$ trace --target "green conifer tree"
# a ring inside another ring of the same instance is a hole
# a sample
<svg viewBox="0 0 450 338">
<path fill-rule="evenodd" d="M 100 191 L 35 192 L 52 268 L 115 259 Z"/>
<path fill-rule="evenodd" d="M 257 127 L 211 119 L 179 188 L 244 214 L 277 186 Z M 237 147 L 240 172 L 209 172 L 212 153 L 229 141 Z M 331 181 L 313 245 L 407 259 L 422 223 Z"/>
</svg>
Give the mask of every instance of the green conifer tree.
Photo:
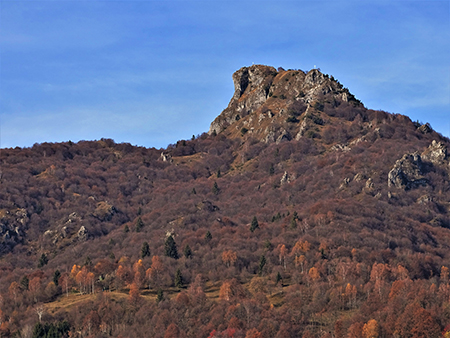
<svg viewBox="0 0 450 338">
<path fill-rule="evenodd" d="M 150 250 L 148 242 L 144 242 L 142 245 L 141 250 L 141 258 L 145 258 L 146 256 L 150 256 Z"/>
<path fill-rule="evenodd" d="M 212 235 L 210 231 L 208 230 L 204 237 L 207 242 L 208 242 L 212 239 Z"/>
<path fill-rule="evenodd" d="M 263 254 L 260 258 L 259 264 L 258 267 L 258 273 L 261 277 L 263 275 L 265 264 L 266 266 L 266 259 L 264 255 Z"/>
<path fill-rule="evenodd" d="M 58 286 L 59 282 L 59 278 L 61 277 L 61 274 L 59 270 L 56 270 L 53 275 L 53 281 L 56 286 Z"/>
<path fill-rule="evenodd" d="M 179 258 L 177 248 L 175 241 L 172 236 L 173 235 L 169 235 L 166 240 L 165 243 L 165 252 L 166 256 L 176 259 L 178 259 Z"/>
<path fill-rule="evenodd" d="M 158 303 L 164 300 L 164 295 L 163 290 L 159 288 L 157 292 L 157 297 L 156 299 L 157 303 Z"/>
<path fill-rule="evenodd" d="M 253 232 L 259 227 L 259 224 L 255 215 L 254 218 L 252 220 L 250 228 L 250 231 Z"/>
<path fill-rule="evenodd" d="M 220 187 L 219 189 L 217 182 L 216 183 L 215 181 L 213 186 L 212 191 L 214 195 L 218 195 L 220 191 Z"/>
<path fill-rule="evenodd" d="M 20 283 L 20 287 L 21 285 L 22 290 L 27 291 L 29 287 L 29 278 L 26 276 L 25 276 L 21 279 Z"/>
<path fill-rule="evenodd" d="M 279 282 L 282 281 L 282 277 L 280 273 L 281 272 L 277 272 L 276 279 L 276 284 L 277 286 Z"/>
<path fill-rule="evenodd" d="M 45 253 L 42 253 L 42 254 L 39 260 L 38 264 L 38 268 L 40 268 L 44 266 L 48 263 L 48 259 Z"/>
<path fill-rule="evenodd" d="M 39 321 L 35 326 L 32 335 L 32 337 L 35 338 L 45 337 L 46 335 L 46 334 L 45 330 L 43 326 Z"/>
<path fill-rule="evenodd" d="M 144 225 L 143 221 L 142 221 L 141 217 L 138 217 L 137 222 L 136 220 L 136 224 L 135 226 L 136 232 L 140 232 Z"/>
<path fill-rule="evenodd" d="M 190 244 L 186 244 L 185 249 L 184 247 L 183 253 L 186 258 L 192 258 L 192 251 L 189 245 Z"/>
<path fill-rule="evenodd" d="M 175 278 L 174 283 L 176 287 L 181 288 L 183 285 L 183 277 L 180 269 L 177 269 L 175 276 Z"/>
</svg>

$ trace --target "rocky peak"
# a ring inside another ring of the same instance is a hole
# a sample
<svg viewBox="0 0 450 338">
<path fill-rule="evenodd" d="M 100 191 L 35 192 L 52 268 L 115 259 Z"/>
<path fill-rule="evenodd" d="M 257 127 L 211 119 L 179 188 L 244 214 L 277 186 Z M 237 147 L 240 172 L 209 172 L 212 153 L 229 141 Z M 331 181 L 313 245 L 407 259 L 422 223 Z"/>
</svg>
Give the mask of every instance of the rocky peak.
<svg viewBox="0 0 450 338">
<path fill-rule="evenodd" d="M 325 82 L 327 80 L 326 79 L 325 75 L 318 70 L 317 69 L 313 69 L 307 73 L 304 80 L 305 84 L 309 85 L 310 86 L 314 86 L 319 85 Z"/>
<path fill-rule="evenodd" d="M 250 67 L 244 67 L 235 72 L 232 77 L 235 89 L 234 94 L 227 107 L 211 124 L 209 134 L 225 132 L 226 135 L 237 137 L 247 134 L 264 142 L 280 142 L 303 136 L 311 126 L 315 128 L 323 124 L 324 119 L 320 117 L 323 106 L 319 101 L 324 101 L 326 96 L 327 102 L 347 102 L 353 100 L 356 104 L 360 104 L 348 90 L 332 77 L 322 73 L 317 68 L 306 72 L 299 70 L 284 70 L 262 65 L 254 65 Z"/>
<path fill-rule="evenodd" d="M 276 72 L 275 68 L 266 66 L 255 65 L 250 67 L 244 67 L 235 72 L 232 76 L 235 88 L 235 92 L 231 101 L 230 104 L 235 100 L 239 100 L 249 87 L 248 93 L 257 88 L 266 80 L 270 81 L 277 72 Z"/>
<path fill-rule="evenodd" d="M 214 132 L 219 133 L 226 129 L 230 125 L 244 117 L 261 106 L 267 100 L 269 93 L 269 89 L 272 84 L 274 78 L 277 74 L 276 68 L 260 65 L 254 65 L 250 67 L 244 67 L 235 72 L 232 77 L 234 83 L 235 91 L 233 96 L 229 103 L 228 107 L 213 121 L 210 127 L 210 134 Z"/>
</svg>

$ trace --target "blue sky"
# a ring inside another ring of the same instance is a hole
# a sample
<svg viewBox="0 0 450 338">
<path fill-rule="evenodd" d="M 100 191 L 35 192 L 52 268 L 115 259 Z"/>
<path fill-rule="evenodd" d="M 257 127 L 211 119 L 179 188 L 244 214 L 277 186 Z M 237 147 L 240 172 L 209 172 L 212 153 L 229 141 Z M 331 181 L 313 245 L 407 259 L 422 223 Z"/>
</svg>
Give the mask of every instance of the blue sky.
<svg viewBox="0 0 450 338">
<path fill-rule="evenodd" d="M 142 146 L 159 148 L 207 131 L 211 122 L 227 105 L 234 92 L 231 74 L 238 69 L 253 63 L 293 69 L 311 70 L 315 65 L 336 78 L 369 108 L 408 115 L 411 119 L 429 123 L 440 133 L 450 137 L 450 1 L 210 1 L 17 1 L 0 1 L 0 147 L 29 147 L 35 143 L 88 140 L 107 138 Z"/>
</svg>

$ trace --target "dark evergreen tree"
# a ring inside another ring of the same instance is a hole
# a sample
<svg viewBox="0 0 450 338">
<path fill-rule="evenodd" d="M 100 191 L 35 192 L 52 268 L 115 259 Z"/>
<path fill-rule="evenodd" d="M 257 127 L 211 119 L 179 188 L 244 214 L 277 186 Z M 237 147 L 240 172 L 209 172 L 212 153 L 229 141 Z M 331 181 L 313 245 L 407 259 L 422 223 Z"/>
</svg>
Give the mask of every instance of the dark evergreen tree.
<svg viewBox="0 0 450 338">
<path fill-rule="evenodd" d="M 89 267 L 92 266 L 92 261 L 90 257 L 91 256 L 87 256 L 85 260 L 84 265 L 85 266 Z"/>
<path fill-rule="evenodd" d="M 142 245 L 141 250 L 141 258 L 145 258 L 146 256 L 150 256 L 150 250 L 148 242 L 144 242 Z"/>
<path fill-rule="evenodd" d="M 264 243 L 264 249 L 268 251 L 272 250 L 273 245 L 272 244 L 270 241 L 271 240 L 266 239 Z"/>
<path fill-rule="evenodd" d="M 163 291 L 162 289 L 158 289 L 157 293 L 157 297 L 156 299 L 157 303 L 158 303 L 164 300 L 164 296 Z"/>
<path fill-rule="evenodd" d="M 63 321 L 58 323 L 57 327 L 59 332 L 62 334 L 68 334 L 71 328 L 70 323 L 65 320 Z"/>
<path fill-rule="evenodd" d="M 189 245 L 187 243 L 183 251 L 183 253 L 186 258 L 192 258 L 192 251 Z"/>
<path fill-rule="evenodd" d="M 37 338 L 46 337 L 46 332 L 43 326 L 39 321 L 35 326 L 33 331 L 32 336 L 33 338 Z"/>
<path fill-rule="evenodd" d="M 207 242 L 208 242 L 212 239 L 212 235 L 210 231 L 208 230 L 204 237 Z"/>
<path fill-rule="evenodd" d="M 58 331 L 57 327 L 52 324 L 51 324 L 47 333 L 46 338 L 60 338 L 61 336 L 59 332 Z"/>
<path fill-rule="evenodd" d="M 183 277 L 180 269 L 177 269 L 175 276 L 175 278 L 174 283 L 176 287 L 181 288 L 183 285 Z"/>
<path fill-rule="evenodd" d="M 177 248 L 175 241 L 172 236 L 173 235 L 169 235 L 166 240 L 165 243 L 165 252 L 166 256 L 176 259 L 178 259 L 179 258 Z"/>
<path fill-rule="evenodd" d="M 260 258 L 259 264 L 258 267 L 258 273 L 261 277 L 263 275 L 265 264 L 266 266 L 266 259 L 264 255 L 263 254 Z"/>
<path fill-rule="evenodd" d="M 282 277 L 280 273 L 281 272 L 277 272 L 276 279 L 276 286 L 281 280 L 282 282 Z"/>
<path fill-rule="evenodd" d="M 212 190 L 212 191 L 214 195 L 218 195 L 220 190 L 220 188 L 218 186 L 217 182 L 214 182 L 214 184 Z"/>
<path fill-rule="evenodd" d="M 259 227 L 259 224 L 255 215 L 254 218 L 252 220 L 250 228 L 250 231 L 253 232 Z"/>
<path fill-rule="evenodd" d="M 295 229 L 297 226 L 297 221 L 296 223 L 297 218 L 294 216 L 293 216 L 290 223 L 290 227 L 291 229 Z"/>
<path fill-rule="evenodd" d="M 136 222 L 135 228 L 136 232 L 140 232 L 144 225 L 143 221 L 142 221 L 141 217 L 138 217 L 137 221 Z"/>
<path fill-rule="evenodd" d="M 53 281 L 56 286 L 58 286 L 59 282 L 59 278 L 61 277 L 61 274 L 59 270 L 56 270 L 53 275 Z"/>
<path fill-rule="evenodd" d="M 26 276 L 25 276 L 21 279 L 20 283 L 20 287 L 21 285 L 22 290 L 27 291 L 29 287 L 29 278 Z"/>
<path fill-rule="evenodd" d="M 43 253 L 40 258 L 38 264 L 38 268 L 42 268 L 44 266 L 48 263 L 48 259 L 45 253 Z"/>
</svg>

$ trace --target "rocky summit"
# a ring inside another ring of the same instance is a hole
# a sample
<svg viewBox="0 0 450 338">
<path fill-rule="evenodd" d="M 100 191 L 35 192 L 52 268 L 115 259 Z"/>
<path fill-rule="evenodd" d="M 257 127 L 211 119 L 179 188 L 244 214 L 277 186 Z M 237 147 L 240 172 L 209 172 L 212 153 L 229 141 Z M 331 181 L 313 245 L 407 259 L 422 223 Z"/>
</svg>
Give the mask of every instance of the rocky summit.
<svg viewBox="0 0 450 338">
<path fill-rule="evenodd" d="M 234 136 L 247 134 L 264 142 L 280 142 L 298 139 L 308 133 L 320 132 L 321 128 L 329 118 L 325 118 L 323 111 L 323 101 L 330 102 L 335 108 L 343 103 L 350 103 L 354 106 L 363 106 L 358 100 L 334 78 L 322 73 L 316 69 L 306 72 L 295 70 L 276 69 L 272 67 L 259 65 L 254 65 L 250 67 L 243 67 L 233 74 L 235 92 L 228 106 L 211 124 L 208 134 L 217 133 L 223 133 L 229 136 Z"/>
</svg>

